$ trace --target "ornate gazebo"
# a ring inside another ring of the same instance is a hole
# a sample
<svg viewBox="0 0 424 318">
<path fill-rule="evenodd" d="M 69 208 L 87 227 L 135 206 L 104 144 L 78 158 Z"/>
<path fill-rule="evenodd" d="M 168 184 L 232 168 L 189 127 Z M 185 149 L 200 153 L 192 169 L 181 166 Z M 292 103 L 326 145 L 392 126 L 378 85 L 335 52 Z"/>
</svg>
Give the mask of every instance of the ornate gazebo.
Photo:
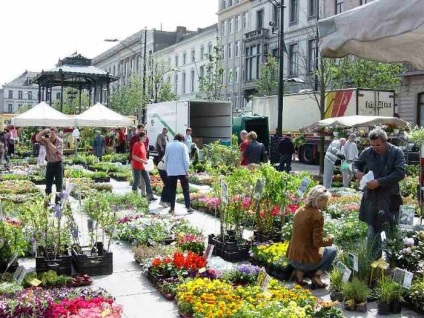
<svg viewBox="0 0 424 318">
<path fill-rule="evenodd" d="M 47 71 L 42 71 L 32 80 L 39 85 L 39 102 L 44 101 L 51 105 L 52 103 L 52 87 L 61 86 L 60 103 L 62 112 L 63 108 L 63 94 L 64 87 L 71 87 L 79 91 L 79 107 L 81 111 L 81 93 L 84 89 L 88 91 L 90 105 L 98 102 L 103 103 L 103 98 L 109 105 L 110 89 L 109 84 L 119 79 L 118 78 L 99 68 L 91 65 L 91 59 L 86 58 L 80 54 L 74 53 L 74 54 L 59 61 L 54 69 Z M 105 97 L 102 90 L 106 90 L 106 95 Z"/>
</svg>

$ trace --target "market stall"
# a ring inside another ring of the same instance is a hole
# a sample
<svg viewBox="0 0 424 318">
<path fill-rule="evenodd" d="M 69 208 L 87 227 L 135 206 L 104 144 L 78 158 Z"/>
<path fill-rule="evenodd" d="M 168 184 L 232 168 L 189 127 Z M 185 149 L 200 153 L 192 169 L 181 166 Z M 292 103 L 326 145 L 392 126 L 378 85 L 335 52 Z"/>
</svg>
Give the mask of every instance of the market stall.
<svg viewBox="0 0 424 318">
<path fill-rule="evenodd" d="M 42 127 L 40 126 L 48 127 L 52 126 L 59 127 L 69 127 L 74 126 L 74 121 L 73 117 L 69 116 L 58 111 L 50 106 L 46 102 L 41 102 L 29 110 L 11 119 L 12 124 L 19 127 L 26 127 L 30 126 L 37 127 Z"/>
<path fill-rule="evenodd" d="M 88 109 L 84 112 L 74 117 L 77 126 L 84 127 L 125 127 L 129 126 L 134 125 L 134 121 L 130 118 L 122 115 L 114 111 L 99 103 L 98 103 Z"/>
</svg>

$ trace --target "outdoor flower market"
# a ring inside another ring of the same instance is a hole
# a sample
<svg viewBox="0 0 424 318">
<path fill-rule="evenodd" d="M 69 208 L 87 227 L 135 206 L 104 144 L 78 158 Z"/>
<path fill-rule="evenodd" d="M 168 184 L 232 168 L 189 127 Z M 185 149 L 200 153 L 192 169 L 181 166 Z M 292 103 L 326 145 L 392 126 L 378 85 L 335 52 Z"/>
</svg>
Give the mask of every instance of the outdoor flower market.
<svg viewBox="0 0 424 318">
<path fill-rule="evenodd" d="M 367 246 L 367 225 L 358 218 L 362 194 L 355 182 L 348 188 L 331 188 L 332 195 L 322 213 L 324 220 L 324 235 L 332 235 L 338 250 L 333 269 L 323 276 L 325 287 L 314 284 L 313 278 L 306 277 L 304 287 L 294 281 L 288 255 L 292 236 L 295 212 L 305 205 L 306 196 L 319 182 L 318 177 L 307 172 L 280 172 L 268 163 L 249 168 L 238 167 L 239 151 L 237 139 L 228 147 L 215 142 L 203 147 L 203 161 L 192 161 L 189 174 L 191 206 L 195 209 L 194 214 L 183 211 L 182 205 L 177 205 L 175 214 L 170 213 L 156 202 L 131 191 L 132 176 L 127 154 L 113 153 L 104 155 L 101 161 L 90 152 L 94 129 L 83 127 L 78 151 L 64 149 L 64 186 L 59 204 L 54 204 L 55 195 L 44 195 L 46 166 L 37 165 L 30 148 L 30 129 L 21 131 L 21 140 L 14 157 L 9 158 L 9 166 L 0 175 L 1 222 L 0 259 L 0 317 L 178 317 L 337 317 L 384 314 L 382 306 L 387 306 L 387 313 L 401 313 L 405 317 L 418 317 L 424 313 L 424 228 L 416 188 L 419 172 L 418 166 L 407 166 L 406 177 L 400 184 L 404 208 L 413 214 L 414 222 L 387 229 L 382 242 L 383 258 L 376 258 Z M 163 186 L 156 167 L 150 171 L 151 186 L 155 195 L 160 196 Z M 177 202 L 184 203 L 183 195 L 178 187 Z"/>
</svg>

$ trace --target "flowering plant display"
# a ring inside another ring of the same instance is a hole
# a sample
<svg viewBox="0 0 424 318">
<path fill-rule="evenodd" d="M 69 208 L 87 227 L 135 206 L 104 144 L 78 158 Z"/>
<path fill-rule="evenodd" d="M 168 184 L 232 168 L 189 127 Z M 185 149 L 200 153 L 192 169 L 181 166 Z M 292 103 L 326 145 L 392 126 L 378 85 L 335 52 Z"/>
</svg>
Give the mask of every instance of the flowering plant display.
<svg viewBox="0 0 424 318">
<path fill-rule="evenodd" d="M 185 272 L 188 276 L 189 271 L 197 272 L 201 269 L 206 269 L 207 260 L 204 257 L 190 251 L 186 254 L 178 251 L 173 254 L 172 258 L 168 256 L 162 257 L 155 257 L 152 261 L 149 271 L 153 274 L 157 276 L 163 276 L 164 278 L 173 277 L 177 277 L 179 273 Z"/>
<path fill-rule="evenodd" d="M 270 244 L 256 245 L 252 246 L 251 255 L 253 260 L 260 264 L 273 267 L 275 269 L 281 269 L 285 268 L 288 264 L 288 259 L 286 256 L 289 244 L 289 242 L 285 241 L 287 242 L 282 242 Z"/>
<path fill-rule="evenodd" d="M 241 264 L 234 269 L 228 270 L 223 273 L 221 278 L 225 281 L 238 285 L 243 285 L 255 283 L 257 279 L 260 268 L 258 266 L 247 264 Z"/>
<path fill-rule="evenodd" d="M 177 243 L 180 249 L 184 252 L 192 251 L 193 252 L 199 255 L 202 255 L 204 251 L 205 247 L 205 239 L 203 236 L 194 234 L 179 234 L 177 239 Z"/>
</svg>

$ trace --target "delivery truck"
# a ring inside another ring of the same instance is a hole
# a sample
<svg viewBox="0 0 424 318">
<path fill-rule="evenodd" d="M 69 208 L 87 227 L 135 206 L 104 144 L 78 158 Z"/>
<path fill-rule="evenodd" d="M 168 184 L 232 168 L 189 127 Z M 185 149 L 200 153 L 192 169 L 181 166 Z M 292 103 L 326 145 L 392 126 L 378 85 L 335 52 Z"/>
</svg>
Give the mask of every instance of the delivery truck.
<svg viewBox="0 0 424 318">
<path fill-rule="evenodd" d="M 395 93 L 391 90 L 375 90 L 356 88 L 349 89 L 335 90 L 327 93 L 325 109 L 325 118 L 337 117 L 355 115 L 394 116 L 395 112 Z M 301 128 L 320 120 L 320 112 L 316 100 L 320 96 L 315 96 L 311 93 L 284 95 L 283 119 L 282 126 L 284 132 L 298 133 Z M 252 99 L 247 106 L 247 111 L 256 114 L 268 117 L 269 121 L 270 134 L 273 135 L 277 126 L 278 104 L 277 96 L 271 96 L 269 97 L 257 97 Z M 299 160 L 304 163 L 315 164 L 319 162 L 319 137 L 315 137 L 312 135 L 305 135 L 305 142 L 298 150 Z M 271 162 L 278 162 L 278 154 L 275 147 L 278 143 L 278 138 L 271 138 L 270 147 L 270 154 Z M 330 141 L 326 140 L 326 148 Z"/>
</svg>

